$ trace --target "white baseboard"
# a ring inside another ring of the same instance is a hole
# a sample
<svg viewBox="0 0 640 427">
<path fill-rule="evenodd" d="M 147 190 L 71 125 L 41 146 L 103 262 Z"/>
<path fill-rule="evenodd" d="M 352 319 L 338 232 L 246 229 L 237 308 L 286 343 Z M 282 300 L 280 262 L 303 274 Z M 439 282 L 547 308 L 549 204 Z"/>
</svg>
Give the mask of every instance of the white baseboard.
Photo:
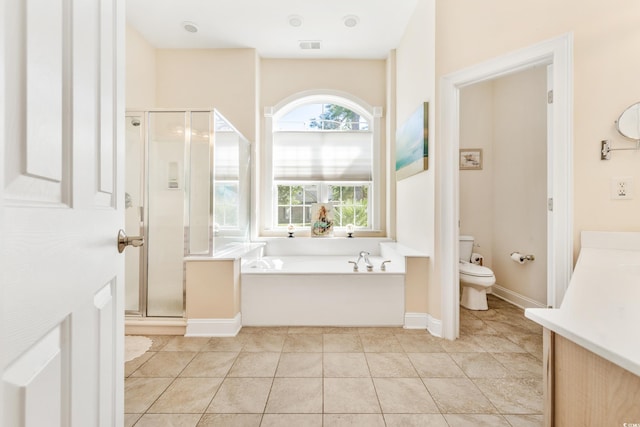
<svg viewBox="0 0 640 427">
<path fill-rule="evenodd" d="M 429 315 L 429 321 L 427 329 L 431 334 L 432 335 L 438 337 L 442 337 L 442 321 L 433 317 Z"/>
<path fill-rule="evenodd" d="M 430 334 L 438 337 L 442 337 L 442 324 L 441 320 L 433 318 L 432 316 L 427 313 L 405 313 L 404 328 L 407 329 L 424 329 L 429 330 Z"/>
<path fill-rule="evenodd" d="M 236 336 L 242 327 L 241 313 L 238 313 L 234 318 L 228 319 L 187 319 L 187 324 L 185 336 L 196 337 L 231 337 Z"/>
<path fill-rule="evenodd" d="M 404 322 L 404 329 L 427 329 L 428 325 L 428 321 L 429 315 L 426 313 L 405 313 Z"/>
<path fill-rule="evenodd" d="M 493 285 L 491 293 L 496 296 L 523 309 L 530 308 L 547 308 L 546 305 L 540 303 L 532 299 L 511 290 L 505 288 L 498 285 Z"/>
</svg>

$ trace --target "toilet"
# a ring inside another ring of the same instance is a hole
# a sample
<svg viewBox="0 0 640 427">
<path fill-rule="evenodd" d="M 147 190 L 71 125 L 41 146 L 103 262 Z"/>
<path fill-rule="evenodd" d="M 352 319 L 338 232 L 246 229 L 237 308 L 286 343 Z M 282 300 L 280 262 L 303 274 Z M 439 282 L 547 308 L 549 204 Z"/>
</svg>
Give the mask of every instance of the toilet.
<svg viewBox="0 0 640 427">
<path fill-rule="evenodd" d="M 486 293 L 495 283 L 495 277 L 493 271 L 487 267 L 481 266 L 470 262 L 471 258 L 474 240 L 474 236 L 469 236 L 459 235 L 459 269 L 460 283 L 462 290 L 461 300 L 460 304 L 464 307 L 471 310 L 488 310 Z"/>
</svg>

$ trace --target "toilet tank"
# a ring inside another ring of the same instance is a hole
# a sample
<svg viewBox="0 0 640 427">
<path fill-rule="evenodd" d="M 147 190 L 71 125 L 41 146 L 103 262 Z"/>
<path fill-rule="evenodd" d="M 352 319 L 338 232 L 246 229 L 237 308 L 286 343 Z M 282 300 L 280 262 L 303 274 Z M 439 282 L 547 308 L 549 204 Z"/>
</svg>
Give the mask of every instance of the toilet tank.
<svg viewBox="0 0 640 427">
<path fill-rule="evenodd" d="M 474 238 L 473 236 L 461 235 L 459 237 L 459 256 L 460 260 L 463 260 L 468 262 L 470 261 L 473 248 Z"/>
</svg>

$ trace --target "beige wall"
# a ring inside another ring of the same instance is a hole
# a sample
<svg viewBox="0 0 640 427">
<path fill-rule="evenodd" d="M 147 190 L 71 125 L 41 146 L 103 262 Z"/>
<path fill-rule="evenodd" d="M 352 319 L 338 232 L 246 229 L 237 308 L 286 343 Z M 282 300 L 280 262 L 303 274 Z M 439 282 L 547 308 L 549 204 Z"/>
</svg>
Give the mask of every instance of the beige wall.
<svg viewBox="0 0 640 427">
<path fill-rule="evenodd" d="M 418 4 L 402 40 L 396 51 L 396 120 L 398 128 L 418 108 L 426 101 L 430 102 L 429 115 L 429 170 L 397 182 L 396 191 L 396 237 L 398 242 L 409 247 L 434 255 L 434 238 L 435 191 L 434 170 L 436 166 L 437 147 L 435 145 L 435 81 L 433 64 L 435 53 L 433 48 L 435 28 L 434 17 L 435 0 L 421 0 Z M 426 299 L 419 302 L 411 302 L 413 309 L 418 312 L 425 312 L 439 320 L 441 311 L 440 290 L 433 280 L 433 257 L 429 257 L 430 263 L 426 283 L 422 283 L 426 290 Z M 395 165 L 395 157 L 390 161 Z"/>
<path fill-rule="evenodd" d="M 157 107 L 166 108 L 216 108 L 250 141 L 256 141 L 255 101 L 257 97 L 256 76 L 258 68 L 258 57 L 254 49 L 158 49 L 156 55 L 157 67 L 156 87 Z"/>
<path fill-rule="evenodd" d="M 285 98 L 303 91 L 325 89 L 346 92 L 359 98 L 373 106 L 384 106 L 386 101 L 385 94 L 385 80 L 386 72 L 384 60 L 315 59 L 267 59 L 263 58 L 260 62 L 260 76 L 261 86 L 260 101 L 263 107 L 276 105 Z"/>
<path fill-rule="evenodd" d="M 127 25 L 126 28 L 126 39 L 125 43 L 126 49 L 126 72 L 125 76 L 126 84 L 125 92 L 126 96 L 125 104 L 127 109 L 140 109 L 142 110 L 154 107 L 156 102 L 156 56 L 155 49 L 134 29 Z"/>
<path fill-rule="evenodd" d="M 614 146 L 632 146 L 616 133 L 614 122 L 623 109 L 640 99 L 640 57 L 636 54 L 640 45 L 640 3 L 635 0 L 588 1 L 580 0 L 531 0 L 516 2 L 508 0 L 489 0 L 482 2 L 471 2 L 463 0 L 448 0 L 437 3 L 436 68 L 436 78 L 500 55 L 529 46 L 571 31 L 574 38 L 574 148 L 574 217 L 574 259 L 579 251 L 579 231 L 584 230 L 640 231 L 640 192 L 636 192 L 633 200 L 620 201 L 610 199 L 610 181 L 613 176 L 632 176 L 636 187 L 640 190 L 640 152 L 613 152 L 611 161 L 601 161 L 599 155 L 600 139 L 611 139 Z"/>
<path fill-rule="evenodd" d="M 485 256 L 485 264 L 494 271 L 499 286 L 542 305 L 546 305 L 546 217 L 546 177 L 546 67 L 538 67 L 492 81 L 476 84 L 461 90 L 461 111 L 460 144 L 462 148 L 483 148 L 483 170 L 460 170 L 460 233 L 475 236 L 478 247 L 473 250 Z M 535 255 L 536 261 L 521 265 L 513 262 L 508 255 L 514 251 Z"/>
</svg>

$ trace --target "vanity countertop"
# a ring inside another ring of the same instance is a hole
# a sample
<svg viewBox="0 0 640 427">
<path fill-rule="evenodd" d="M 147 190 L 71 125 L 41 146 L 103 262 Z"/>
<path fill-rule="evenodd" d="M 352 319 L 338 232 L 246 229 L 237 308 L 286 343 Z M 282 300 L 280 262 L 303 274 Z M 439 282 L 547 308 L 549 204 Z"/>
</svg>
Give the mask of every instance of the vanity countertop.
<svg viewBox="0 0 640 427">
<path fill-rule="evenodd" d="M 640 232 L 581 232 L 581 251 L 568 288 L 560 308 L 556 309 L 525 309 L 525 316 L 546 328 L 570 340 L 605 359 L 635 374 L 640 376 Z"/>
</svg>

